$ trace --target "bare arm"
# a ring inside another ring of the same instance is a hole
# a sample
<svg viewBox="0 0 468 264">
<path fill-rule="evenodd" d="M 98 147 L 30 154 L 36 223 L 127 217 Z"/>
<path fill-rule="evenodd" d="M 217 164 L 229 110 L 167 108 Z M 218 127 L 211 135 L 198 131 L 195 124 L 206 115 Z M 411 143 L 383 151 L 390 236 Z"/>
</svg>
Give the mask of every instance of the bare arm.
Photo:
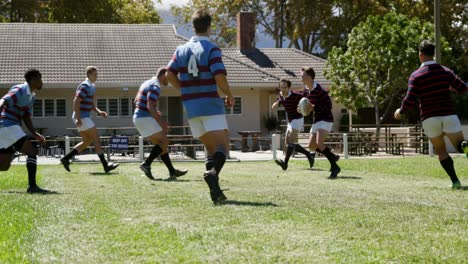
<svg viewBox="0 0 468 264">
<path fill-rule="evenodd" d="M 172 72 L 168 70 L 166 73 L 166 77 L 169 83 L 176 89 L 180 91 L 180 81 L 175 73 Z"/>
<path fill-rule="evenodd" d="M 1 112 L 2 110 L 3 112 L 3 109 L 6 105 L 7 104 L 5 100 L 3 99 L 4 98 L 0 99 L 0 114 Z"/>
<path fill-rule="evenodd" d="M 215 75 L 215 80 L 218 87 L 226 96 L 226 97 L 225 101 L 227 106 L 232 107 L 234 103 L 234 99 L 231 92 L 226 76 L 224 73 L 220 73 L 220 74 Z"/>
<path fill-rule="evenodd" d="M 80 97 L 76 96 L 75 97 L 73 103 L 73 108 L 75 115 L 75 121 L 76 126 L 80 127 L 82 124 L 81 119 L 80 104 L 82 99 Z"/>
<path fill-rule="evenodd" d="M 279 106 L 279 102 L 277 101 L 273 103 L 271 108 L 274 109 L 275 109 Z"/>
<path fill-rule="evenodd" d="M 159 112 L 158 110 L 157 112 L 156 102 L 151 100 L 149 100 L 148 103 L 148 109 L 151 115 L 157 122 L 160 125 L 163 130 L 167 132 L 168 128 L 168 123 L 164 120 Z"/>
<path fill-rule="evenodd" d="M 103 111 L 102 111 L 98 108 L 97 107 L 95 104 L 94 100 L 93 102 L 93 105 L 92 110 L 94 110 L 97 114 L 98 112 L 98 115 L 105 117 L 107 117 L 107 112 Z"/>
<path fill-rule="evenodd" d="M 37 140 L 42 144 L 45 144 L 46 141 L 44 136 L 36 132 L 34 126 L 33 127 L 32 121 L 30 115 L 25 115 L 24 117 L 23 115 L 23 120 L 26 127 L 34 137 Z"/>
</svg>

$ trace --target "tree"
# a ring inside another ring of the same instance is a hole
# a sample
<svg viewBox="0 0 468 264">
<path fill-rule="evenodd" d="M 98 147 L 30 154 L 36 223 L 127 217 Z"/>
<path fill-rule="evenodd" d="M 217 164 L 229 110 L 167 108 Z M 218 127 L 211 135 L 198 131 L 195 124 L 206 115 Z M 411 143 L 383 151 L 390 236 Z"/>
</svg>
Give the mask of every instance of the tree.
<svg viewBox="0 0 468 264">
<path fill-rule="evenodd" d="M 419 66 L 418 55 L 418 45 L 422 39 L 433 39 L 433 25 L 427 22 L 422 23 L 417 19 L 410 19 L 405 16 L 391 12 L 384 16 L 369 16 L 366 21 L 359 24 L 354 28 L 349 36 L 346 51 L 341 48 L 333 48 L 329 54 L 325 73 L 325 77 L 333 82 L 330 94 L 336 101 L 343 103 L 346 107 L 355 111 L 359 108 L 370 106 L 374 107 L 377 131 L 376 136 L 378 140 L 380 133 L 381 120 L 387 117 L 395 109 L 390 109 L 395 101 L 401 97 L 402 92 L 406 90 L 408 76 Z M 447 42 L 443 39 L 442 43 L 445 51 L 449 51 Z"/>
<path fill-rule="evenodd" d="M 78 1 L 60 0 L 0 0 L 0 22 L 23 22 L 68 23 L 160 23 L 160 18 L 155 8 L 152 0 L 82 0 Z"/>
</svg>

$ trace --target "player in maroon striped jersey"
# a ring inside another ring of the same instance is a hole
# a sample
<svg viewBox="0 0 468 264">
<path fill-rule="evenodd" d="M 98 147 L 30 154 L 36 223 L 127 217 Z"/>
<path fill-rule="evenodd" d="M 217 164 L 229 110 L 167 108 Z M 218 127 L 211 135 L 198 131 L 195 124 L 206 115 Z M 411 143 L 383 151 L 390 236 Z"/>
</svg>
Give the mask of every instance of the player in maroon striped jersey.
<svg viewBox="0 0 468 264">
<path fill-rule="evenodd" d="M 336 162 L 339 160 L 339 156 L 331 152 L 330 148 L 324 144 L 327 137 L 333 126 L 332 103 L 327 91 L 322 88 L 321 85 L 315 82 L 315 70 L 311 67 L 304 67 L 302 70 L 302 79 L 308 90 L 307 98 L 310 104 L 306 112 L 314 111 L 314 118 L 313 125 L 310 131 L 309 144 L 309 149 L 321 153 L 329 160 L 331 167 L 330 169 L 331 173 L 328 179 L 336 179 L 341 170 Z"/>
<path fill-rule="evenodd" d="M 456 115 L 454 103 L 451 99 L 451 92 L 455 92 L 459 94 L 464 94 L 468 92 L 468 88 L 464 82 L 458 77 L 450 69 L 439 64 L 434 60 L 435 46 L 430 42 L 424 39 L 419 46 L 419 58 L 422 64 L 419 69 L 412 73 L 408 82 L 408 90 L 400 108 L 396 110 L 394 115 L 397 120 L 419 101 L 420 113 L 424 130 L 437 152 L 440 163 L 451 179 L 453 188 L 461 188 L 461 184 L 456 174 L 453 161 L 446 149 L 444 136 L 447 136 L 452 144 L 456 147 L 458 151 L 468 155 L 468 143 L 464 138 L 461 127 L 460 121 Z"/>
<path fill-rule="evenodd" d="M 272 109 L 274 109 L 280 105 L 283 105 L 287 114 L 288 124 L 286 132 L 285 145 L 287 146 L 285 160 L 274 160 L 283 170 L 287 170 L 288 166 L 288 162 L 290 158 L 294 151 L 304 154 L 308 159 L 310 168 L 312 168 L 314 164 L 315 153 L 311 153 L 295 142 L 299 132 L 303 129 L 304 122 L 304 118 L 297 110 L 299 101 L 303 98 L 304 94 L 295 92 L 291 90 L 291 82 L 287 79 L 280 79 L 279 85 L 281 92 L 277 101 L 272 105 Z"/>
</svg>

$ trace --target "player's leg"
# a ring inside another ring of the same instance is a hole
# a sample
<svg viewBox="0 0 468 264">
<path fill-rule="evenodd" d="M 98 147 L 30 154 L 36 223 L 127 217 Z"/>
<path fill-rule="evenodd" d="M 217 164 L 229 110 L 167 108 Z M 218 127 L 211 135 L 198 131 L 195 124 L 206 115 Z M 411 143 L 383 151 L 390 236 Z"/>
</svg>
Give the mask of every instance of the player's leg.
<svg viewBox="0 0 468 264">
<path fill-rule="evenodd" d="M 225 144 L 230 141 L 227 131 L 227 122 L 224 115 L 218 115 L 216 116 L 210 116 L 202 117 L 196 122 L 189 122 L 194 136 L 198 136 L 201 142 L 205 145 L 207 152 L 207 157 L 206 166 L 207 170 L 204 174 L 204 178 L 210 189 L 210 193 L 213 203 L 217 204 L 226 200 L 227 198 L 224 194 L 219 185 L 219 175 L 225 163 L 229 146 Z"/>
<path fill-rule="evenodd" d="M 61 163 L 67 171 L 70 171 L 70 160 L 76 155 L 80 153 L 89 146 L 92 142 L 92 136 L 86 131 L 80 131 L 80 135 L 82 139 L 82 141 L 75 145 L 70 152 L 65 155 L 60 161 Z"/>
<path fill-rule="evenodd" d="M 92 138 L 92 141 L 95 147 L 95 150 L 100 160 L 104 170 L 106 173 L 111 171 L 115 169 L 120 165 L 117 163 L 108 162 L 105 157 L 104 154 L 103 150 L 101 146 L 100 138 L 97 131 L 96 126 L 88 130 L 87 130 L 87 131 Z"/>
<path fill-rule="evenodd" d="M 295 152 L 298 152 L 306 156 L 309 162 L 309 167 L 312 168 L 314 164 L 315 154 L 308 151 L 299 144 L 298 143 L 298 138 L 301 127 L 302 129 L 303 123 L 303 121 L 301 124 L 300 120 L 297 125 L 295 125 L 293 124 L 290 137 L 293 139 L 294 149 Z"/>
<path fill-rule="evenodd" d="M 12 159 L 14 158 L 14 154 L 9 152 L 6 152 L 6 149 L 0 149 L 0 171 L 6 171 L 10 168 Z"/>
<path fill-rule="evenodd" d="M 175 169 L 173 165 L 169 155 L 168 150 L 169 141 L 165 133 L 166 132 L 161 131 L 150 136 L 150 140 L 153 144 L 154 146 L 159 145 L 161 150 L 160 155 L 160 157 L 163 162 L 167 168 L 169 172 L 170 177 L 169 179 L 173 180 L 177 178 L 186 174 L 188 170 L 181 170 Z"/>
<path fill-rule="evenodd" d="M 286 149 L 284 154 L 285 156 L 284 161 L 280 159 L 276 159 L 275 162 L 278 165 L 284 170 L 287 170 L 289 160 L 292 155 L 294 151 L 295 146 L 294 141 L 294 137 L 292 137 L 292 130 L 291 125 L 292 124 L 288 123 L 288 127 L 286 131 L 285 140 L 285 149 Z"/>
<path fill-rule="evenodd" d="M 341 170 L 339 166 L 337 165 L 336 161 L 338 160 L 337 155 L 331 152 L 330 148 L 324 144 L 325 141 L 329 133 L 329 130 L 325 128 L 318 128 L 317 131 L 317 147 L 316 151 L 323 154 L 328 160 L 329 161 L 331 166 L 330 169 L 331 173 L 329 178 L 332 179 L 336 179 L 338 174 Z"/>
<path fill-rule="evenodd" d="M 445 142 L 443 128 L 444 130 L 444 121 L 445 117 L 432 117 L 427 119 L 422 122 L 425 134 L 426 134 L 433 145 L 436 152 L 438 156 L 439 161 L 441 165 L 449 176 L 452 182 L 452 187 L 457 188 L 462 187 L 456 174 L 453 161 L 447 151 Z M 459 138 L 451 133 L 449 133 L 451 140 L 456 140 Z"/>
<path fill-rule="evenodd" d="M 468 140 L 464 139 L 460 121 L 456 115 L 449 115 L 451 116 L 447 116 L 443 117 L 443 129 L 442 129 L 458 152 L 466 154 L 467 159 L 468 157 Z"/>
<path fill-rule="evenodd" d="M 38 150 L 36 146 L 32 144 L 32 142 L 25 137 L 15 143 L 15 148 L 20 150 L 20 152 L 27 155 L 27 160 L 26 164 L 28 175 L 28 186 L 27 193 L 46 193 L 50 191 L 42 189 L 36 183 L 37 162 L 37 158 Z"/>
</svg>

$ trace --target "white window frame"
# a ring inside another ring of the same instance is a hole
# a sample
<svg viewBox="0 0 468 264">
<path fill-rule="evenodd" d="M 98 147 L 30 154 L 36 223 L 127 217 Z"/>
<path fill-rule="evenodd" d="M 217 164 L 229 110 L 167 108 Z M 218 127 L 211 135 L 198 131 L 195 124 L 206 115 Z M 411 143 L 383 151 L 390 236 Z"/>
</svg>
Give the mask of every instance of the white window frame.
<svg viewBox="0 0 468 264">
<path fill-rule="evenodd" d="M 131 117 L 133 116 L 133 112 L 134 108 L 133 107 L 133 103 L 134 97 L 109 97 L 105 98 L 97 98 L 96 100 L 96 104 L 99 109 L 108 113 L 108 118 L 109 117 L 112 118 Z M 110 114 L 109 107 L 109 101 L 112 100 L 117 100 L 117 115 L 109 115 Z M 122 115 L 122 107 L 121 100 L 126 98 L 129 102 L 128 109 L 129 114 L 127 115 Z M 98 104 L 98 100 L 105 100 L 105 109 L 100 108 Z M 96 112 L 96 116 L 98 116 Z"/>
<path fill-rule="evenodd" d="M 65 98 L 36 98 L 35 100 L 35 104 L 39 99 L 41 102 L 41 106 L 42 114 L 43 115 L 39 116 L 34 113 L 34 105 L 32 110 L 33 114 L 32 117 L 35 118 L 67 118 L 68 111 L 67 108 L 67 99 Z M 46 116 L 45 111 L 45 100 L 53 100 L 54 106 L 53 115 L 51 116 Z M 65 115 L 63 116 L 58 116 L 57 113 L 57 101 L 59 100 L 64 100 L 65 102 Z"/>
</svg>

